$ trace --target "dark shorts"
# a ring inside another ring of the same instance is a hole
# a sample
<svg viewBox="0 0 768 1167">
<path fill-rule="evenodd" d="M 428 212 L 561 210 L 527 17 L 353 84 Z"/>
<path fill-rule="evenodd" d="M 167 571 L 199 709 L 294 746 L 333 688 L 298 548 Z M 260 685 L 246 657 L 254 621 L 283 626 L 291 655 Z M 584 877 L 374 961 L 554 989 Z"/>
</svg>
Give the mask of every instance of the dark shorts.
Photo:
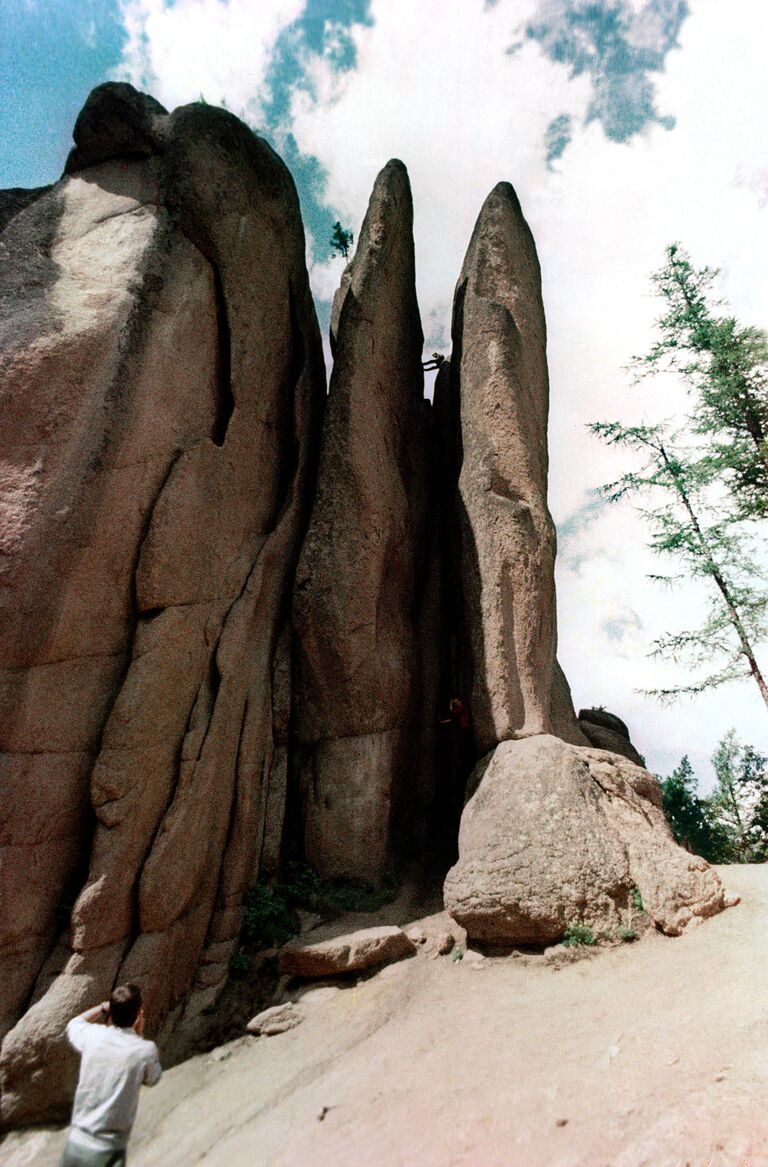
<svg viewBox="0 0 768 1167">
<path fill-rule="evenodd" d="M 126 1150 L 102 1151 L 96 1151 L 84 1148 L 68 1140 L 64 1149 L 60 1163 L 60 1167 L 125 1167 L 126 1161 Z"/>
</svg>

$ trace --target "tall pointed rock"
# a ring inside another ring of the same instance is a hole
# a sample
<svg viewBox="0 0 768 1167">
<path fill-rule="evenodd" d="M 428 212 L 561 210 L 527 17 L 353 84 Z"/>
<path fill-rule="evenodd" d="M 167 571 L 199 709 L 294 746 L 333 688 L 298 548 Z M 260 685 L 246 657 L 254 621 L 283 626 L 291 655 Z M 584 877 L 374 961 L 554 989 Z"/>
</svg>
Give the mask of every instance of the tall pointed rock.
<svg viewBox="0 0 768 1167">
<path fill-rule="evenodd" d="M 415 289 L 411 191 L 405 166 L 393 159 L 377 177 L 355 255 L 345 273 L 332 310 L 335 360 L 324 424 L 317 494 L 297 573 L 293 611 L 298 650 L 296 725 L 307 859 L 328 876 L 377 877 L 388 863 L 392 809 L 413 753 L 418 664 L 417 609 L 424 517 L 422 449 L 423 415 L 422 333 Z"/>
<path fill-rule="evenodd" d="M 510 737 L 549 732 L 580 742 L 566 687 L 556 665 L 555 532 L 547 504 L 549 386 L 546 353 L 546 326 L 542 301 L 540 270 L 534 242 L 511 184 L 499 183 L 486 199 L 475 227 L 458 283 L 454 302 L 452 375 L 455 396 L 460 399 L 462 456 L 458 493 L 464 626 L 469 667 L 466 681 L 478 756 Z"/>
</svg>

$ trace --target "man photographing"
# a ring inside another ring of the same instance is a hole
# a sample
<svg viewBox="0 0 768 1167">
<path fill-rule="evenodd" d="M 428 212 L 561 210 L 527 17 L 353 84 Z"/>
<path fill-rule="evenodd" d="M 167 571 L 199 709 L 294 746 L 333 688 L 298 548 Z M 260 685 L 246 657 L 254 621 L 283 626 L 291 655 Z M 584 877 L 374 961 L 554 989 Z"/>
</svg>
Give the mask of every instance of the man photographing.
<svg viewBox="0 0 768 1167">
<path fill-rule="evenodd" d="M 126 1161 L 126 1149 L 137 1111 L 141 1084 L 152 1086 L 159 1082 L 162 1072 L 155 1044 L 143 1038 L 144 1015 L 140 988 L 130 983 L 115 987 L 109 1000 L 70 1020 L 66 1033 L 71 1044 L 81 1055 L 79 1079 L 73 1107 L 71 1131 L 59 1167 L 123 1167 Z"/>
</svg>

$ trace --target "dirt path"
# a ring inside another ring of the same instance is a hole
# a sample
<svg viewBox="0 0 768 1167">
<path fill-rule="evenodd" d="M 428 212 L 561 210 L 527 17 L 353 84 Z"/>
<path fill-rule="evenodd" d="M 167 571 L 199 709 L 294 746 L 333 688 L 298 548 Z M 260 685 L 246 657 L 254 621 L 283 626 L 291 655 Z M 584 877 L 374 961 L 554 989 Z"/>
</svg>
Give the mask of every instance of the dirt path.
<svg viewBox="0 0 768 1167">
<path fill-rule="evenodd" d="M 145 1091 L 132 1145 L 131 1167 L 449 1167 L 755 1167 L 768 1163 L 768 866 L 720 869 L 727 887 L 743 896 L 741 904 L 676 940 L 654 935 L 559 970 L 510 958 L 487 960 L 480 964 L 415 958 L 308 1007 L 308 1019 L 296 1029 L 273 1038 L 244 1039 L 171 1070 L 154 1091 Z M 37 1132 L 9 1139 L 0 1150 L 2 1167 L 53 1166 L 64 1136 L 59 1132 Z"/>
</svg>

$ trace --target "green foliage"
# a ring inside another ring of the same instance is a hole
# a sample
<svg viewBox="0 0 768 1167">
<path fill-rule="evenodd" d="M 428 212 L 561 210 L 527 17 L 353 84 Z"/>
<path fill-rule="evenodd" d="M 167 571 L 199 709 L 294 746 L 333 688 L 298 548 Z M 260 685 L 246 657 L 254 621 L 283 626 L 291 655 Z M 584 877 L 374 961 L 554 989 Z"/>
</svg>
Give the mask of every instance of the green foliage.
<svg viewBox="0 0 768 1167">
<path fill-rule="evenodd" d="M 451 955 L 451 961 L 455 963 L 461 961 L 464 955 L 463 950 L 458 946 L 453 948 Z"/>
<path fill-rule="evenodd" d="M 340 222 L 335 221 L 330 239 L 331 250 L 347 259 L 353 240 L 353 234 L 351 230 L 343 228 Z"/>
<path fill-rule="evenodd" d="M 374 912 L 394 899 L 397 893 L 397 883 L 391 875 L 385 876 L 381 889 L 365 881 L 328 880 L 319 876 L 305 863 L 289 863 L 284 877 L 277 885 L 290 904 L 322 914 L 331 914 L 343 912 Z"/>
<path fill-rule="evenodd" d="M 240 952 L 232 956 L 229 966 L 231 976 L 235 979 L 242 979 L 248 974 L 249 968 L 249 959 L 246 953 Z"/>
<path fill-rule="evenodd" d="M 702 580 L 709 590 L 710 606 L 703 626 L 661 636 L 655 643 L 655 655 L 708 670 L 691 684 L 651 692 L 662 700 L 699 692 L 745 676 L 752 676 L 768 706 L 768 688 L 752 647 L 765 636 L 768 625 L 768 594 L 755 560 L 756 518 L 768 512 L 768 334 L 739 324 L 733 317 L 718 315 L 710 291 L 716 273 L 706 268 L 695 270 L 684 250 L 677 243 L 667 248 L 665 266 L 651 278 L 664 307 L 657 324 L 659 337 L 648 353 L 632 362 L 638 383 L 649 375 L 679 374 L 693 397 L 691 414 L 677 430 L 666 424 L 627 426 L 617 422 L 597 423 L 589 428 L 609 444 L 621 446 L 640 456 L 639 466 L 602 488 L 608 500 L 639 496 L 650 504 L 639 509 L 650 527 L 652 550 L 676 559 L 687 577 Z M 659 574 L 651 578 L 670 584 L 680 577 Z"/>
<path fill-rule="evenodd" d="M 624 943 L 633 943 L 637 938 L 637 934 L 635 930 L 630 927 L 621 927 L 618 931 L 618 938 Z"/>
<path fill-rule="evenodd" d="M 768 758 L 749 745 L 740 744 L 734 730 L 730 730 L 720 743 L 712 759 L 717 779 L 716 788 L 708 800 L 711 815 L 728 843 L 729 856 L 723 861 L 740 862 L 764 862 L 768 856 Z"/>
<path fill-rule="evenodd" d="M 696 780 L 687 756 L 661 785 L 664 809 L 675 839 L 693 852 L 713 863 L 762 862 L 768 858 L 768 758 L 750 746 L 739 743 L 732 729 L 720 743 L 712 759 L 717 779 L 716 787 L 708 798 L 698 798 Z"/>
<path fill-rule="evenodd" d="M 565 947 L 586 946 L 593 946 L 598 943 L 591 929 L 586 924 L 575 921 L 568 925 L 563 935 L 561 942 Z"/>
<path fill-rule="evenodd" d="M 685 694 L 694 694 L 734 679 L 752 675 L 768 705 L 768 691 L 755 657 L 753 645 L 765 635 L 768 622 L 768 593 L 757 584 L 763 579 L 752 554 L 753 533 L 741 529 L 712 489 L 712 472 L 706 457 L 682 446 L 682 436 L 661 425 L 625 426 L 617 422 L 593 424 L 590 428 L 609 444 L 622 446 L 641 455 L 642 464 L 601 489 L 610 502 L 640 494 L 653 504 L 639 508 L 651 531 L 650 546 L 655 552 L 677 558 L 688 577 L 703 580 L 709 589 L 709 612 L 700 628 L 662 635 L 655 641 L 653 655 L 707 669 L 696 681 L 672 688 L 649 691 L 664 701 Z M 651 577 L 668 585 L 680 577 L 659 575 Z"/>
<path fill-rule="evenodd" d="M 258 884 L 246 895 L 241 936 L 244 942 L 257 948 L 283 944 L 296 935 L 299 929 L 299 922 L 295 911 L 281 887 L 267 884 Z"/>
<path fill-rule="evenodd" d="M 668 778 L 661 781 L 663 807 L 675 840 L 683 846 L 710 862 L 719 863 L 728 861 L 730 850 L 727 838 L 714 817 L 709 802 L 698 797 L 697 784 L 691 764 L 686 754 Z"/>
<path fill-rule="evenodd" d="M 710 471 L 726 484 L 742 516 L 768 515 L 768 335 L 764 330 L 741 325 L 733 316 L 721 313 L 722 304 L 713 298 L 712 287 L 718 272 L 707 267 L 696 269 L 684 249 L 677 243 L 666 248 L 666 264 L 651 278 L 664 309 L 657 323 L 661 339 L 634 365 L 640 376 L 675 371 L 683 377 L 694 398 L 694 411 L 690 420 L 694 431 L 708 439 L 707 461 Z"/>
<path fill-rule="evenodd" d="M 644 906 L 641 893 L 639 889 L 636 885 L 632 885 L 629 890 L 630 902 L 635 911 L 644 912 Z"/>
<path fill-rule="evenodd" d="M 304 863 L 289 863 L 283 875 L 273 883 L 256 885 L 246 896 L 241 937 L 245 944 L 256 948 L 282 945 L 299 932 L 298 907 L 324 915 L 333 915 L 345 912 L 372 912 L 395 899 L 398 886 L 392 877 L 385 878 L 383 887 L 379 888 L 367 883 L 323 879 Z"/>
</svg>

